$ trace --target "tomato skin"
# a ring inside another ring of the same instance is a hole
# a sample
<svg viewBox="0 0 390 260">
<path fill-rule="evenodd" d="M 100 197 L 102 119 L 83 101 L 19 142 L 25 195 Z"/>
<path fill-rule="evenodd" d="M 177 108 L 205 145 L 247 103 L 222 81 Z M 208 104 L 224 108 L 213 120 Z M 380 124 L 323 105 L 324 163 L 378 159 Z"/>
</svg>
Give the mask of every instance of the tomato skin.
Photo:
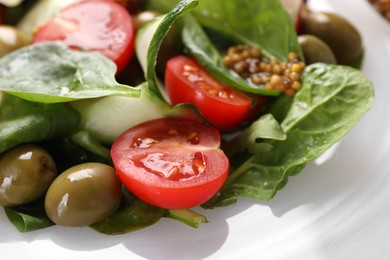
<svg viewBox="0 0 390 260">
<path fill-rule="evenodd" d="M 165 84 L 171 103 L 174 105 L 181 103 L 189 103 L 194 104 L 207 119 L 217 128 L 221 131 L 227 131 L 235 129 L 248 118 L 251 113 L 252 98 L 238 91 L 224 85 L 215 80 L 191 57 L 181 55 L 172 58 L 166 63 L 165 78 Z"/>
<path fill-rule="evenodd" d="M 172 209 L 191 208 L 199 205 L 210 199 L 222 186 L 226 179 L 229 169 L 229 162 L 226 156 L 219 147 L 220 141 L 220 134 L 215 128 L 198 121 L 181 118 L 165 118 L 145 122 L 126 131 L 116 139 L 111 148 L 111 157 L 119 178 L 129 191 L 147 203 L 163 208 Z"/>
<path fill-rule="evenodd" d="M 134 47 L 135 29 L 131 17 L 126 8 L 114 1 L 106 0 L 87 0 L 74 3 L 61 10 L 57 16 L 45 24 L 39 27 L 34 37 L 34 42 L 53 41 L 62 41 L 71 48 L 94 51 L 98 51 L 115 62 L 117 66 L 117 75 L 121 72 L 133 55 Z"/>
</svg>

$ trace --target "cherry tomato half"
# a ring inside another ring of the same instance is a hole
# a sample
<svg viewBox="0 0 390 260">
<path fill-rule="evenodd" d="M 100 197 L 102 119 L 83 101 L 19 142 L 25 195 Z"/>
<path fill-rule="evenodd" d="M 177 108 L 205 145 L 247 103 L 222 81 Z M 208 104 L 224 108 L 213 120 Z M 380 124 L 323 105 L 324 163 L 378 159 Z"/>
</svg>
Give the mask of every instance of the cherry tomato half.
<svg viewBox="0 0 390 260">
<path fill-rule="evenodd" d="M 121 181 L 133 194 L 148 203 L 162 208 L 177 209 L 194 207 L 207 201 L 221 188 L 227 176 L 229 169 L 229 162 L 223 151 L 219 149 L 220 141 L 220 134 L 216 129 L 201 122 L 182 118 L 164 118 L 145 122 L 126 131 L 116 139 L 111 148 L 111 155 L 114 166 Z"/>
<path fill-rule="evenodd" d="M 78 49 L 98 51 L 115 62 L 117 66 L 117 73 L 121 72 L 128 62 L 133 54 L 134 50 L 134 45 L 135 29 L 130 15 L 125 7 L 113 1 L 103 0 L 86 0 L 68 6 L 62 10 L 51 20 L 39 28 L 36 33 L 34 38 L 34 42 L 51 41 L 62 41 L 71 48 Z"/>
<path fill-rule="evenodd" d="M 165 77 L 165 84 L 171 103 L 174 105 L 181 103 L 189 103 L 194 104 L 207 119 L 217 128 L 222 131 L 232 130 L 236 128 L 250 116 L 252 107 L 253 100 L 248 96 L 234 89 L 220 83 L 211 77 L 192 57 L 184 56 L 177 56 L 170 59 L 166 64 Z"/>
</svg>

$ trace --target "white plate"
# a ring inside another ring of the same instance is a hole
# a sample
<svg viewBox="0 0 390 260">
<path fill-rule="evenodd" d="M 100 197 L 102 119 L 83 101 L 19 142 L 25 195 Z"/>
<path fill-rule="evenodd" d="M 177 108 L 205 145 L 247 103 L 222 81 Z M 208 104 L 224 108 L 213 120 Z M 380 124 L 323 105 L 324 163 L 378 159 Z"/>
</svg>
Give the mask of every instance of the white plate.
<svg viewBox="0 0 390 260">
<path fill-rule="evenodd" d="M 107 236 L 99 234 L 87 228 L 72 228 L 54 227 L 28 233 L 21 234 L 10 224 L 2 210 L 0 212 L 0 249 L 1 259 L 81 259 L 85 257 L 91 259 L 287 259 L 390 259 L 390 162 L 390 86 L 388 82 L 390 75 L 389 65 L 390 59 L 390 25 L 371 8 L 366 0 L 310 0 L 313 8 L 331 10 L 341 14 L 355 24 L 363 36 L 366 49 L 366 56 L 363 71 L 374 83 L 376 90 L 376 100 L 374 106 L 351 132 L 342 141 L 329 159 L 312 163 L 298 176 L 290 178 L 289 184 L 269 204 L 242 198 L 237 205 L 206 211 L 199 210 L 208 216 L 210 223 L 201 225 L 198 229 L 193 229 L 181 223 L 165 219 L 150 227 L 136 232 L 117 236 Z"/>
</svg>

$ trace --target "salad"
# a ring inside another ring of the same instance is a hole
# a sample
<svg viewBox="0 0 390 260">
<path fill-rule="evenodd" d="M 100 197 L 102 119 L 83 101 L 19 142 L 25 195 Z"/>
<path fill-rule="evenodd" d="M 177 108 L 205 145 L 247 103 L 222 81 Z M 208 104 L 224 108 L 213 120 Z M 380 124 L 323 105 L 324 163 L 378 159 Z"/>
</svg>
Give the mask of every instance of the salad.
<svg viewBox="0 0 390 260">
<path fill-rule="evenodd" d="M 0 58 L 0 182 L 0 202 L 10 220 L 21 233 L 47 227 L 55 224 L 67 226 L 89 226 L 99 232 L 107 234 L 121 234 L 152 225 L 165 216 L 195 227 L 208 221 L 206 216 L 196 213 L 197 206 L 209 209 L 233 204 L 241 197 L 251 197 L 265 202 L 271 199 L 286 185 L 289 178 L 299 173 L 309 163 L 331 147 L 347 134 L 373 105 L 374 93 L 372 83 L 358 70 L 364 55 L 364 48 L 358 32 L 348 21 L 334 14 L 312 12 L 300 1 L 185 0 L 181 1 L 156 0 L 128 2 L 101 0 L 71 1 L 41 1 L 20 7 L 23 15 L 14 22 L 18 27 L 12 29 L 20 39 Z M 330 17 L 330 24 L 323 25 L 319 22 L 323 16 Z M 51 10 L 42 21 L 42 10 Z"/>
</svg>

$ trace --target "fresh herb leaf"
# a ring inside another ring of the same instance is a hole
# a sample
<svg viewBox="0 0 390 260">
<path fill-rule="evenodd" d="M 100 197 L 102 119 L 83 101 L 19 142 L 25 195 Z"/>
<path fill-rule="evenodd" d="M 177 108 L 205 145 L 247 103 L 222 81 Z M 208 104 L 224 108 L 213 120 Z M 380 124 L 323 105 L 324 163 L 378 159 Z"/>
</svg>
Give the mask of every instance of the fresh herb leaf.
<svg viewBox="0 0 390 260">
<path fill-rule="evenodd" d="M 245 151 L 254 154 L 258 154 L 268 152 L 272 149 L 272 144 L 268 142 L 264 142 L 264 140 L 275 140 L 282 141 L 286 139 L 286 135 L 279 123 L 275 120 L 272 114 L 265 114 L 233 138 L 226 143 L 224 143 L 223 149 L 225 153 L 229 156 L 241 151 Z"/>
<path fill-rule="evenodd" d="M 44 199 L 40 199 L 36 201 L 23 206 L 13 207 L 4 207 L 5 212 L 8 218 L 11 222 L 18 230 L 20 232 L 28 232 L 49 227 L 55 224 L 47 217 L 44 208 Z"/>
<path fill-rule="evenodd" d="M 139 89 L 117 83 L 115 79 L 116 67 L 111 60 L 96 52 L 87 52 L 70 49 L 62 43 L 56 42 L 46 42 L 33 44 L 15 51 L 5 56 L 0 59 L 0 90 L 33 102 L 51 103 L 64 102 L 80 99 L 93 98 L 111 95 L 121 95 L 133 97 L 137 97 L 141 94 Z"/>
<path fill-rule="evenodd" d="M 155 69 L 159 49 L 164 38 L 172 25 L 179 17 L 197 6 L 198 2 L 197 0 L 183 0 L 178 4 L 168 13 L 157 18 L 144 27 L 137 33 L 136 42 L 136 51 L 138 59 L 145 73 L 145 77 L 151 92 L 162 99 L 164 99 L 157 80 Z M 148 49 L 144 47 L 148 45 Z"/>
<path fill-rule="evenodd" d="M 293 24 L 289 15 L 281 6 L 280 1 L 270 0 L 255 1 L 249 0 L 201 0 L 199 5 L 192 13 L 201 25 L 222 33 L 240 43 L 245 43 L 258 48 L 265 52 L 268 57 L 280 61 L 286 61 L 289 52 L 297 52 L 302 58 L 302 53 L 297 38 Z M 177 1 L 165 0 L 150 0 L 148 4 L 151 8 L 163 11 L 167 11 Z"/>
<path fill-rule="evenodd" d="M 0 92 L 0 153 L 21 143 L 36 142 L 60 136 L 64 136 L 76 130 L 80 121 L 80 117 L 78 113 L 68 106 L 64 104 L 51 104 L 33 103 L 5 93 Z"/>
<path fill-rule="evenodd" d="M 189 50 L 191 54 L 201 65 L 204 68 L 217 79 L 223 83 L 231 87 L 247 92 L 266 95 L 279 95 L 281 91 L 271 90 L 266 90 L 250 83 L 251 82 L 245 80 L 239 75 L 225 66 L 221 54 L 208 37 L 208 36 L 197 21 L 191 15 L 187 15 L 184 20 L 184 24 L 182 34 L 183 42 Z"/>
<path fill-rule="evenodd" d="M 95 224 L 91 225 L 91 228 L 101 233 L 109 235 L 123 234 L 141 229 L 151 225 L 157 222 L 164 215 L 166 210 L 148 204 L 138 199 L 131 194 L 127 189 L 123 188 L 122 197 L 122 201 L 120 207 L 116 213 L 102 221 Z"/>
<path fill-rule="evenodd" d="M 371 82 L 359 71 L 350 67 L 321 64 L 313 64 L 305 69 L 303 76 L 303 88 L 296 94 L 286 118 L 280 123 L 288 138 L 284 141 L 271 141 L 272 149 L 269 153 L 254 154 L 244 163 L 232 172 L 217 198 L 206 204 L 205 207 L 222 206 L 233 203 L 241 196 L 251 197 L 266 201 L 270 200 L 286 183 L 289 177 L 298 173 L 304 168 L 306 164 L 313 160 L 332 146 L 350 131 L 371 107 L 374 100 L 374 90 Z"/>
</svg>

